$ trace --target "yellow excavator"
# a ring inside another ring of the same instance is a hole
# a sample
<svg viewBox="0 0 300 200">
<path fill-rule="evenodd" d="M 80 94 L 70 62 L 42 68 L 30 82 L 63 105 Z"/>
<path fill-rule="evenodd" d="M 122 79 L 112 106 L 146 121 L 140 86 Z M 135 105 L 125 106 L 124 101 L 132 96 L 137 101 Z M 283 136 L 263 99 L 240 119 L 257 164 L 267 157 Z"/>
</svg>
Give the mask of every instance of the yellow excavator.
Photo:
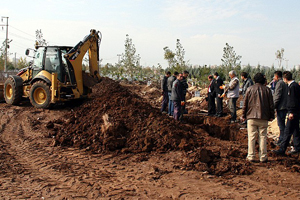
<svg viewBox="0 0 300 200">
<path fill-rule="evenodd" d="M 4 83 L 4 97 L 7 104 L 18 105 L 24 97 L 30 99 L 31 104 L 37 108 L 47 108 L 52 104 L 59 102 L 61 102 L 84 98 L 91 92 L 91 87 L 101 80 L 98 70 L 99 54 L 99 47 L 102 36 L 100 32 L 92 29 L 88 35 L 74 47 L 66 46 L 36 46 L 34 52 L 33 61 L 30 66 L 20 70 L 17 75 L 10 76 Z M 83 59 L 88 50 L 89 62 L 89 70 L 83 70 Z M 28 57 L 33 49 L 27 49 L 25 53 Z"/>
</svg>

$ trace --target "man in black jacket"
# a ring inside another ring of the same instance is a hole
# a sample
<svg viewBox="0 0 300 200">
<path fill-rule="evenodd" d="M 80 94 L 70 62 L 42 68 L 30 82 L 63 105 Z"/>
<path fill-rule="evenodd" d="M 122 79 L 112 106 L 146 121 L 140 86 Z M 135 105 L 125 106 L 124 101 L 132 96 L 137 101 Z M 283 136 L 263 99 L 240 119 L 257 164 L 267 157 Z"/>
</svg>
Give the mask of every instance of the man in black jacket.
<svg viewBox="0 0 300 200">
<path fill-rule="evenodd" d="M 188 87 L 187 79 L 189 74 L 189 72 L 188 71 L 184 71 L 183 73 L 183 77 L 181 81 L 183 88 L 183 93 L 184 101 L 186 101 L 186 95 Z M 181 107 L 181 115 L 180 117 L 182 120 L 183 114 L 187 113 L 186 108 L 185 110 L 185 105 Z"/>
<path fill-rule="evenodd" d="M 167 81 L 168 93 L 169 100 L 168 111 L 169 116 L 173 116 L 173 114 L 174 108 L 173 103 L 171 99 L 171 95 L 173 83 L 176 79 L 178 75 L 178 72 L 174 72 L 173 75 L 174 76 L 170 76 Z"/>
<path fill-rule="evenodd" d="M 300 151 L 300 145 L 299 124 L 300 102 L 300 87 L 292 78 L 292 73 L 286 70 L 283 74 L 283 78 L 284 82 L 288 84 L 288 88 L 287 103 L 286 105 L 288 118 L 285 126 L 283 139 L 280 145 L 280 150 L 276 150 L 272 151 L 278 155 L 285 155 L 285 152 L 287 148 L 292 135 L 293 135 L 293 138 L 294 150 L 288 152 L 288 153 L 293 154 L 298 154 Z"/>
<path fill-rule="evenodd" d="M 284 132 L 285 126 L 285 121 L 287 112 L 286 103 L 287 105 L 288 88 L 287 84 L 282 80 L 282 72 L 280 71 L 276 71 L 274 74 L 274 81 L 276 81 L 275 89 L 273 94 L 274 106 L 277 112 L 277 120 L 278 126 L 280 130 L 280 133 L 278 141 L 275 144 L 279 146 L 283 139 Z"/>
<path fill-rule="evenodd" d="M 168 105 L 169 99 L 168 94 L 168 90 L 167 81 L 171 74 L 171 72 L 169 71 L 167 72 L 166 73 L 162 81 L 161 82 L 161 88 L 163 97 L 161 109 L 161 112 L 165 112 L 166 109 Z"/>
<path fill-rule="evenodd" d="M 174 112 L 173 115 L 174 119 L 178 121 L 180 120 L 181 110 L 181 106 L 184 106 L 183 87 L 181 80 L 183 79 L 183 75 L 181 74 L 180 73 L 177 77 L 177 78 L 173 83 L 172 91 L 171 95 L 171 99 L 173 103 L 174 108 Z"/>
<path fill-rule="evenodd" d="M 215 100 L 216 94 L 214 85 L 214 80 L 212 75 L 209 75 L 208 78 L 209 82 L 208 93 L 207 102 L 208 100 L 208 116 L 214 116 L 216 113 L 216 109 Z"/>
<path fill-rule="evenodd" d="M 244 72 L 241 73 L 241 78 L 243 81 L 242 90 L 242 94 L 244 98 L 246 93 L 246 92 L 249 87 L 253 85 L 253 81 L 252 80 L 249 76 L 248 73 Z"/>
<path fill-rule="evenodd" d="M 215 80 L 214 83 L 215 83 L 214 85 L 216 94 L 217 104 L 217 111 L 216 115 L 217 117 L 221 117 L 223 114 L 223 99 L 222 94 L 224 93 L 224 89 L 220 89 L 220 85 L 221 86 L 223 85 L 223 81 L 220 76 L 219 76 L 217 72 L 215 72 L 214 75 Z"/>
</svg>

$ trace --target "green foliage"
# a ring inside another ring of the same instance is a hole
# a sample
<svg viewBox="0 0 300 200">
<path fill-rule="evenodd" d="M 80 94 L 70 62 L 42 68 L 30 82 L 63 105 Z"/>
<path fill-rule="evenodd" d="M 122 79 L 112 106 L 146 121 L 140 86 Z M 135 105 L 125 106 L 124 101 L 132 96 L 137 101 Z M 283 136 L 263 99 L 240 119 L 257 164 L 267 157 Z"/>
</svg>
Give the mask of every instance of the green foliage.
<svg viewBox="0 0 300 200">
<path fill-rule="evenodd" d="M 20 69 L 24 68 L 28 66 L 28 63 L 25 56 L 24 58 L 22 57 L 20 57 L 17 64 L 17 68 Z"/>
<path fill-rule="evenodd" d="M 133 79 L 139 72 L 140 68 L 140 62 L 139 64 L 140 58 L 139 54 L 136 55 L 136 50 L 135 46 L 132 42 L 132 39 L 128 37 L 130 36 L 127 33 L 126 37 L 125 44 L 125 53 L 122 54 L 121 59 L 120 67 L 122 67 L 124 68 L 124 72 Z"/>
<path fill-rule="evenodd" d="M 223 49 L 223 56 L 221 60 L 222 61 L 222 65 L 226 67 L 227 69 L 231 69 L 229 71 L 236 67 L 241 65 L 241 61 L 239 60 L 243 57 L 239 55 L 236 55 L 236 52 L 232 49 L 234 48 L 227 43 L 226 42 L 226 46 Z"/>
<path fill-rule="evenodd" d="M 185 51 L 179 39 L 177 39 L 176 42 L 176 46 L 175 53 L 171 50 L 167 46 L 163 48 L 164 52 L 164 59 L 166 59 L 168 61 L 169 67 L 168 69 L 172 72 L 178 71 L 176 72 L 181 72 L 187 68 L 188 61 L 185 61 L 184 55 L 185 57 Z"/>
</svg>

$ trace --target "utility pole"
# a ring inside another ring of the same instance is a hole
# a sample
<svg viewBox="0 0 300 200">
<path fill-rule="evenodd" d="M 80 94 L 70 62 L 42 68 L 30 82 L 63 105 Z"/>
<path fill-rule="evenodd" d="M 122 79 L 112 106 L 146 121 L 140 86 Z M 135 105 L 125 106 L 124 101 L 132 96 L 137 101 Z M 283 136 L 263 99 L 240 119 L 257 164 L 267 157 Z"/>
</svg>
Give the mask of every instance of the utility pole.
<svg viewBox="0 0 300 200">
<path fill-rule="evenodd" d="M 121 54 L 117 54 L 118 58 L 118 63 L 120 63 L 120 58 Z"/>
<path fill-rule="evenodd" d="M 286 68 L 288 71 L 288 61 L 290 60 L 286 59 L 285 58 L 286 64 Z"/>
<path fill-rule="evenodd" d="M 2 15 L 1 20 L 3 23 L 3 18 L 6 18 L 7 22 L 6 20 L 6 33 L 5 48 L 5 61 L 4 68 L 4 72 L 6 72 L 7 64 L 7 54 L 8 40 L 8 18 L 10 17 L 3 17 Z"/>
</svg>

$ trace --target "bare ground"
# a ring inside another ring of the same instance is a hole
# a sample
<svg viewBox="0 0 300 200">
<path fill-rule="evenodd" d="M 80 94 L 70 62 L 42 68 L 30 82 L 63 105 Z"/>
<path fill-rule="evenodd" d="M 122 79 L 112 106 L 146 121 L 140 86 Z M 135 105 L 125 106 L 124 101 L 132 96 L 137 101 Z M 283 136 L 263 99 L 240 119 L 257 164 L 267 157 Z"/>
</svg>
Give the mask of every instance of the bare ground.
<svg viewBox="0 0 300 200">
<path fill-rule="evenodd" d="M 193 151 L 180 151 L 128 153 L 105 153 L 93 154 L 84 149 L 56 146 L 54 138 L 49 138 L 47 122 L 60 119 L 73 108 L 60 107 L 49 110 L 42 110 L 33 108 L 27 103 L 20 106 L 11 106 L 1 103 L 0 108 L 0 199 L 7 199 L 299 199 L 300 190 L 299 163 L 295 157 L 280 158 L 269 156 L 270 162 L 265 164 L 257 163 L 250 163 L 251 167 L 255 169 L 253 173 L 248 175 L 225 174 L 221 176 L 213 175 L 206 171 L 200 171 L 183 164 L 192 159 Z M 208 143 L 214 147 L 239 149 L 243 156 L 246 151 L 247 147 L 241 139 L 235 141 L 231 138 L 223 138 L 215 132 L 206 135 Z M 186 122 L 186 126 L 209 131 L 209 125 L 199 127 L 197 123 L 191 121 L 193 117 Z M 236 160 L 234 153 L 227 154 Z"/>
</svg>

